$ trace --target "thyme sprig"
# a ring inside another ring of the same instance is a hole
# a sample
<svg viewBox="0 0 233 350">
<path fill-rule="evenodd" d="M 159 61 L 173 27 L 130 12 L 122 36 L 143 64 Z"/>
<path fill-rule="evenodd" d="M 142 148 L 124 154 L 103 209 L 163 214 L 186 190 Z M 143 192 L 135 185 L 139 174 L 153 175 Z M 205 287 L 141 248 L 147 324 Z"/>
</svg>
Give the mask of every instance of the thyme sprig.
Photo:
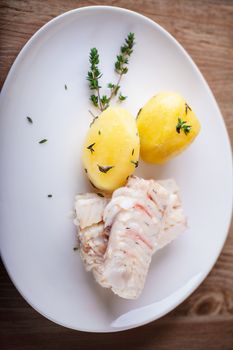
<svg viewBox="0 0 233 350">
<path fill-rule="evenodd" d="M 103 106 L 101 100 L 100 94 L 100 90 L 101 86 L 99 84 L 99 79 L 100 79 L 102 75 L 100 71 L 98 66 L 99 62 L 99 56 L 98 51 L 96 48 L 92 48 L 89 55 L 90 69 L 88 72 L 87 79 L 89 82 L 89 86 L 90 90 L 96 92 L 90 96 L 90 99 L 94 106 L 99 108 L 102 112 Z"/>
<path fill-rule="evenodd" d="M 192 127 L 191 125 L 187 125 L 187 121 L 182 121 L 182 119 L 180 118 L 178 118 L 178 122 L 176 126 L 176 130 L 178 134 L 179 133 L 180 135 L 180 131 L 183 130 L 186 136 L 189 133 Z"/>
<path fill-rule="evenodd" d="M 101 88 L 100 83 L 100 78 L 103 76 L 99 68 L 99 54 L 97 48 L 92 48 L 90 51 L 89 58 L 90 68 L 88 72 L 87 79 L 89 82 L 89 87 L 92 92 L 95 92 L 90 95 L 90 100 L 94 106 L 100 110 L 101 112 L 108 108 L 112 98 L 118 95 L 118 101 L 123 101 L 128 97 L 119 93 L 120 85 L 121 80 L 124 74 L 128 73 L 128 68 L 129 58 L 133 51 L 133 48 L 135 44 L 135 38 L 134 33 L 129 33 L 123 45 L 121 46 L 120 51 L 116 58 L 115 65 L 115 71 L 119 76 L 117 81 L 115 84 L 109 83 L 107 87 L 110 89 L 110 94 L 101 96 L 100 91 Z"/>
<path fill-rule="evenodd" d="M 109 99 L 111 100 L 114 95 L 116 96 L 120 88 L 120 83 L 123 76 L 125 74 L 129 71 L 127 66 L 129 62 L 129 58 L 130 56 L 133 52 L 133 48 L 135 44 L 135 34 L 130 32 L 125 40 L 125 43 L 121 46 L 120 53 L 117 57 L 115 64 L 115 71 L 120 75 L 116 84 L 113 84 L 109 83 L 108 86 L 111 90 L 111 93 Z M 118 97 L 120 101 L 126 100 L 127 96 L 124 96 L 120 93 Z"/>
</svg>

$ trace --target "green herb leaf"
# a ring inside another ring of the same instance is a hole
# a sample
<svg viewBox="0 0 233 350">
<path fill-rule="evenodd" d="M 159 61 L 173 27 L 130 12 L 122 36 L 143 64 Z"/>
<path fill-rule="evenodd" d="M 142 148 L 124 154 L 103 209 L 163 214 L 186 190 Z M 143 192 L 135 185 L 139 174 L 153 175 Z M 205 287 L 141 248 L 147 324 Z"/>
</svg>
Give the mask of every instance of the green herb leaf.
<svg viewBox="0 0 233 350">
<path fill-rule="evenodd" d="M 135 44 L 135 40 L 134 33 L 129 33 L 124 43 L 120 48 L 120 52 L 117 56 L 115 64 L 115 69 L 119 76 L 118 80 L 116 84 L 110 83 L 109 82 L 108 87 L 111 91 L 109 97 L 104 94 L 101 98 L 100 91 L 101 87 L 99 81 L 102 75 L 98 67 L 99 63 L 99 54 L 97 48 L 92 48 L 90 51 L 89 58 L 90 68 L 87 75 L 87 79 L 89 83 L 89 87 L 91 91 L 93 90 L 96 92 L 90 96 L 90 100 L 95 107 L 99 108 L 100 111 L 104 111 L 108 107 L 110 102 L 113 97 L 117 95 L 120 87 L 120 83 L 122 76 L 128 72 L 128 68 L 127 66 L 129 62 L 129 58 L 133 51 L 133 47 Z M 124 101 L 127 97 L 120 94 L 118 98 L 120 101 Z"/>
<path fill-rule="evenodd" d="M 27 118 L 28 122 L 32 124 L 33 122 L 33 121 L 29 116 L 25 117 Z"/>
<path fill-rule="evenodd" d="M 126 39 L 125 38 L 125 42 L 121 48 L 120 52 L 121 51 L 119 55 L 117 55 L 117 59 L 115 63 L 115 68 L 117 72 L 118 73 L 122 75 L 122 74 L 126 74 L 128 72 L 128 68 L 126 66 L 128 63 L 129 56 L 131 55 L 133 51 L 133 47 L 135 44 L 135 40 L 134 33 L 129 33 Z"/>
<path fill-rule="evenodd" d="M 101 193 L 97 193 L 97 194 L 99 197 L 103 197 L 105 196 Z"/>
<path fill-rule="evenodd" d="M 127 66 L 129 62 L 129 58 L 133 51 L 133 46 L 135 45 L 134 34 L 135 33 L 129 33 L 124 43 L 121 47 L 120 52 L 117 56 L 116 59 L 114 66 L 115 66 L 115 71 L 120 75 L 116 84 L 109 83 L 108 86 L 111 90 L 111 95 L 110 93 L 108 104 L 113 97 L 117 95 L 120 88 L 120 82 L 122 78 L 122 76 L 128 72 L 128 68 Z M 126 96 L 121 95 L 118 97 L 120 101 L 126 100 Z"/>
<path fill-rule="evenodd" d="M 185 104 L 185 113 L 187 116 L 188 110 L 192 111 L 191 107 L 186 103 Z"/>
<path fill-rule="evenodd" d="M 99 61 L 99 56 L 98 51 L 96 48 L 92 48 L 90 51 L 89 57 L 90 69 L 88 72 L 87 77 L 88 82 L 89 80 L 89 86 L 90 90 L 95 90 L 97 94 L 97 96 L 94 94 L 90 95 L 90 99 L 95 107 L 98 107 L 102 112 L 103 108 L 101 101 L 100 92 L 101 85 L 100 87 L 99 83 L 99 79 L 100 79 L 102 75 L 98 67 Z"/>
<path fill-rule="evenodd" d="M 39 141 L 39 144 L 42 144 L 47 142 L 48 140 L 47 139 L 43 139 Z"/>
<path fill-rule="evenodd" d="M 126 74 L 128 72 L 128 68 L 127 67 L 123 67 L 125 68 L 122 68 L 122 74 Z"/>
<path fill-rule="evenodd" d="M 98 165 L 99 171 L 105 173 L 106 173 L 115 166 L 102 166 Z"/>
<path fill-rule="evenodd" d="M 90 96 L 91 103 L 92 102 L 95 107 L 98 107 L 98 96 L 97 96 L 93 94 Z"/>
<path fill-rule="evenodd" d="M 133 160 L 129 161 L 136 166 L 134 167 L 137 168 L 139 163 L 138 161 L 131 161 Z"/>
<path fill-rule="evenodd" d="M 187 126 L 187 121 L 182 121 L 182 119 L 180 118 L 178 118 L 178 122 L 176 126 L 176 130 L 178 134 L 179 133 L 180 135 L 181 130 L 183 130 L 186 136 L 190 131 L 192 126 L 188 125 Z"/>
<path fill-rule="evenodd" d="M 91 144 L 86 148 L 91 151 L 92 154 L 94 151 L 93 146 L 96 144 L 94 143 Z"/>
<path fill-rule="evenodd" d="M 120 93 L 119 97 L 118 97 L 120 101 L 124 101 L 127 97 L 128 96 L 124 96 Z"/>
<path fill-rule="evenodd" d="M 109 106 L 108 105 L 110 100 L 109 99 L 106 95 L 103 95 L 101 99 L 101 102 L 104 110 L 105 109 Z"/>
<path fill-rule="evenodd" d="M 142 108 L 140 108 L 137 114 L 136 118 L 137 120 L 142 110 Z"/>
<path fill-rule="evenodd" d="M 115 88 L 115 85 L 111 83 L 109 83 L 108 86 L 108 88 L 113 89 Z"/>
</svg>

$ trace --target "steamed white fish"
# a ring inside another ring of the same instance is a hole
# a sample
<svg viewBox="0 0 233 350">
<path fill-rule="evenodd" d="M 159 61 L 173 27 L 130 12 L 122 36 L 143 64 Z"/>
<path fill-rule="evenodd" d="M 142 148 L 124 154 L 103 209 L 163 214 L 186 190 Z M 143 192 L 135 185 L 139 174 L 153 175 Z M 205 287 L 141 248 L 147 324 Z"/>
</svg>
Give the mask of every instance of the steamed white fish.
<svg viewBox="0 0 233 350">
<path fill-rule="evenodd" d="M 87 271 L 92 271 L 93 274 L 96 281 L 104 287 L 109 287 L 109 284 L 105 280 L 103 276 L 103 272 L 104 254 L 105 254 L 109 237 L 109 232 L 104 228 L 104 224 L 102 222 L 85 228 L 78 232 L 78 239 L 80 254 L 82 260 Z"/>
<path fill-rule="evenodd" d="M 179 194 L 179 189 L 176 183 L 173 179 L 169 179 L 165 180 L 159 180 L 158 183 L 164 187 L 170 193 L 170 197 L 167 209 L 165 213 L 163 226 L 158 238 L 158 249 L 162 248 L 171 242 L 175 239 L 182 233 L 186 230 L 187 226 L 187 221 L 183 211 L 182 205 Z"/>
<path fill-rule="evenodd" d="M 186 224 L 182 209 L 179 205 L 179 213 L 176 207 L 179 203 L 177 194 L 172 193 L 158 183 L 153 180 L 145 180 L 132 176 L 129 180 L 127 186 L 120 188 L 114 192 L 111 200 L 105 208 L 103 218 L 106 227 L 111 227 L 108 245 L 104 258 L 103 272 L 104 280 L 110 287 L 114 293 L 124 298 L 130 299 L 134 299 L 138 297 L 143 289 L 153 253 L 171 241 L 179 233 L 184 229 Z M 182 226 L 176 227 L 176 230 L 171 230 L 175 225 L 176 221 L 180 223 L 182 222 Z"/>
<path fill-rule="evenodd" d="M 103 219 L 103 212 L 105 207 L 108 202 L 109 199 L 105 197 L 101 194 L 91 193 L 88 193 L 84 194 L 80 194 L 76 195 L 75 200 L 75 211 L 76 215 L 75 224 L 81 229 L 92 225 L 101 222 Z"/>
<path fill-rule="evenodd" d="M 104 229 L 103 216 L 104 209 L 109 200 L 101 194 L 91 193 L 84 194 L 78 194 L 75 198 L 75 218 L 74 222 L 78 228 L 78 232 L 77 236 L 80 255 L 87 271 L 92 271 L 97 282 L 103 285 L 102 276 L 102 270 L 104 255 L 105 251 L 106 251 L 109 234 L 108 230 Z"/>
<path fill-rule="evenodd" d="M 186 229 L 186 221 L 178 194 L 178 188 L 174 180 L 165 180 L 158 182 L 151 180 L 146 180 L 133 176 L 131 176 L 126 186 L 115 190 L 111 200 L 92 194 L 82 195 L 76 198 L 76 222 L 82 227 L 78 234 L 80 245 L 80 253 L 86 269 L 92 271 L 97 282 L 104 287 L 111 288 L 113 292 L 124 298 L 131 299 L 137 298 L 143 289 L 153 253 L 170 242 Z M 86 208 L 83 216 L 84 207 Z"/>
</svg>

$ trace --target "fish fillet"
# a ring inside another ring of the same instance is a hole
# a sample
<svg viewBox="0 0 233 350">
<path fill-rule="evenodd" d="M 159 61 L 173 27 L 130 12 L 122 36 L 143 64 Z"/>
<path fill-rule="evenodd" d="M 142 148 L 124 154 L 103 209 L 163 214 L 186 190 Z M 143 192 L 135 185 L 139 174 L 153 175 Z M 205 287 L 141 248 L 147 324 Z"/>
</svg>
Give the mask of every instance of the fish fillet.
<svg viewBox="0 0 233 350">
<path fill-rule="evenodd" d="M 179 196 L 179 190 L 174 180 L 164 180 L 158 181 L 142 179 L 132 175 L 128 181 L 127 185 L 114 191 L 111 199 L 99 197 L 95 194 L 77 195 L 76 200 L 76 222 L 80 228 L 78 235 L 80 246 L 80 254 L 87 270 L 92 272 L 98 283 L 104 287 L 111 288 L 113 292 L 124 298 L 131 299 L 137 298 L 143 289 L 153 253 L 162 248 L 169 243 L 186 229 L 186 221 Z"/>
<path fill-rule="evenodd" d="M 75 197 L 75 214 L 76 216 L 74 222 L 78 229 L 78 234 L 77 234 L 79 249 L 81 258 L 87 271 L 92 271 L 93 274 L 97 282 L 103 286 L 105 286 L 102 276 L 102 269 L 104 258 L 104 254 L 106 250 L 109 236 L 109 231 L 104 228 L 103 217 L 104 209 L 110 199 L 100 196 L 95 193 L 87 193 L 85 194 L 80 194 Z"/>
<path fill-rule="evenodd" d="M 75 224 L 81 229 L 85 228 L 94 224 L 101 222 L 103 219 L 103 212 L 105 207 L 109 200 L 108 198 L 104 197 L 101 196 L 95 193 L 87 193 L 85 194 L 80 194 L 76 195 L 75 200 L 75 211 L 76 215 Z"/>
</svg>

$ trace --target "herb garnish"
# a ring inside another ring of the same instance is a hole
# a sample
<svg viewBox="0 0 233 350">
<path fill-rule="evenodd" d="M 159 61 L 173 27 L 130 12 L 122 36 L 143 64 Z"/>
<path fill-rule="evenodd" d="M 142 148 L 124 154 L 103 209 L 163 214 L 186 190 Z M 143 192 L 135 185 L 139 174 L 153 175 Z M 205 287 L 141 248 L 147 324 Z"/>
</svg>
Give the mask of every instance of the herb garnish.
<svg viewBox="0 0 233 350">
<path fill-rule="evenodd" d="M 92 154 L 94 151 L 93 146 L 96 144 L 94 143 L 91 144 L 86 148 L 91 151 Z"/>
<path fill-rule="evenodd" d="M 118 97 L 119 100 L 122 101 L 126 100 L 127 96 L 124 96 L 120 93 Z"/>
<path fill-rule="evenodd" d="M 27 118 L 28 122 L 32 124 L 33 122 L 33 121 L 29 116 L 25 117 Z"/>
<path fill-rule="evenodd" d="M 99 56 L 98 51 L 96 48 L 92 48 L 89 55 L 90 69 L 88 72 L 87 79 L 89 82 L 89 89 L 95 91 L 96 94 L 91 94 L 90 99 L 95 107 L 99 107 L 99 108 L 102 112 L 103 108 L 101 101 L 100 92 L 101 85 L 100 87 L 99 83 L 99 80 L 102 75 L 98 67 L 99 61 Z"/>
<path fill-rule="evenodd" d="M 129 58 L 130 56 L 133 52 L 133 47 L 135 44 L 135 38 L 134 33 L 130 32 L 125 40 L 124 44 L 121 46 L 120 53 L 117 57 L 115 64 L 115 71 L 120 75 L 116 84 L 109 83 L 108 86 L 110 88 L 111 92 L 109 99 L 109 102 L 113 96 L 116 96 L 120 88 L 120 83 L 123 75 L 127 73 L 128 72 L 128 68 L 127 66 L 129 62 Z M 119 97 L 118 97 L 120 101 L 124 101 L 127 97 L 128 96 L 124 96 L 120 93 Z"/>
<path fill-rule="evenodd" d="M 116 96 L 120 88 L 120 85 L 119 84 L 117 85 L 110 83 L 109 82 L 108 87 L 111 91 L 111 95 L 114 96 Z"/>
<path fill-rule="evenodd" d="M 105 196 L 101 193 L 97 193 L 97 194 L 99 197 L 103 197 Z"/>
<path fill-rule="evenodd" d="M 105 173 L 106 173 L 115 166 L 102 166 L 98 165 L 99 171 Z"/>
<path fill-rule="evenodd" d="M 125 74 L 128 72 L 127 63 L 128 65 L 128 60 L 133 51 L 133 46 L 135 45 L 135 41 L 134 33 L 132 33 L 130 32 L 125 40 L 125 42 L 123 46 L 121 46 L 120 55 L 117 55 L 117 59 L 115 63 L 115 70 L 121 75 Z"/>
<path fill-rule="evenodd" d="M 133 160 L 129 161 L 136 166 L 134 167 L 137 168 L 139 163 L 138 161 L 131 161 Z"/>
<path fill-rule="evenodd" d="M 101 110 L 104 110 L 108 108 L 110 100 L 110 98 L 109 98 L 105 95 L 103 95 L 100 99 L 102 106 L 103 109 Z"/>
<path fill-rule="evenodd" d="M 45 143 L 49 140 L 45 139 L 40 140 L 38 143 L 41 144 Z"/>
<path fill-rule="evenodd" d="M 141 112 L 142 108 L 140 108 L 137 114 L 136 119 L 138 119 L 139 115 Z"/>
<path fill-rule="evenodd" d="M 120 83 L 122 76 L 128 72 L 128 66 L 127 68 L 129 58 L 133 51 L 133 47 L 135 43 L 134 33 L 129 33 L 124 43 L 121 47 L 120 52 L 117 56 L 115 64 L 115 70 L 119 75 L 119 77 L 116 84 L 110 83 L 108 85 L 110 92 L 109 96 L 105 95 L 101 96 L 100 91 L 101 87 L 99 81 L 102 75 L 98 66 L 99 64 L 99 54 L 97 48 L 91 48 L 89 56 L 90 68 L 88 72 L 87 79 L 89 82 L 89 86 L 90 90 L 95 92 L 90 96 L 90 100 L 94 106 L 98 108 L 101 112 L 108 108 L 110 101 L 113 97 L 117 95 L 120 88 Z M 123 101 L 128 97 L 120 94 L 118 96 L 119 101 Z"/>
<path fill-rule="evenodd" d="M 188 125 L 187 126 L 187 121 L 182 121 L 182 119 L 180 118 L 178 118 L 178 122 L 176 126 L 176 129 L 177 133 L 180 133 L 181 130 L 183 130 L 186 136 L 190 131 L 192 126 Z"/>
<path fill-rule="evenodd" d="M 186 103 L 185 104 L 185 114 L 187 115 L 188 110 L 192 111 L 191 107 Z"/>
<path fill-rule="evenodd" d="M 91 101 L 95 107 L 98 107 L 98 97 L 94 95 L 91 95 L 90 98 Z"/>
</svg>

